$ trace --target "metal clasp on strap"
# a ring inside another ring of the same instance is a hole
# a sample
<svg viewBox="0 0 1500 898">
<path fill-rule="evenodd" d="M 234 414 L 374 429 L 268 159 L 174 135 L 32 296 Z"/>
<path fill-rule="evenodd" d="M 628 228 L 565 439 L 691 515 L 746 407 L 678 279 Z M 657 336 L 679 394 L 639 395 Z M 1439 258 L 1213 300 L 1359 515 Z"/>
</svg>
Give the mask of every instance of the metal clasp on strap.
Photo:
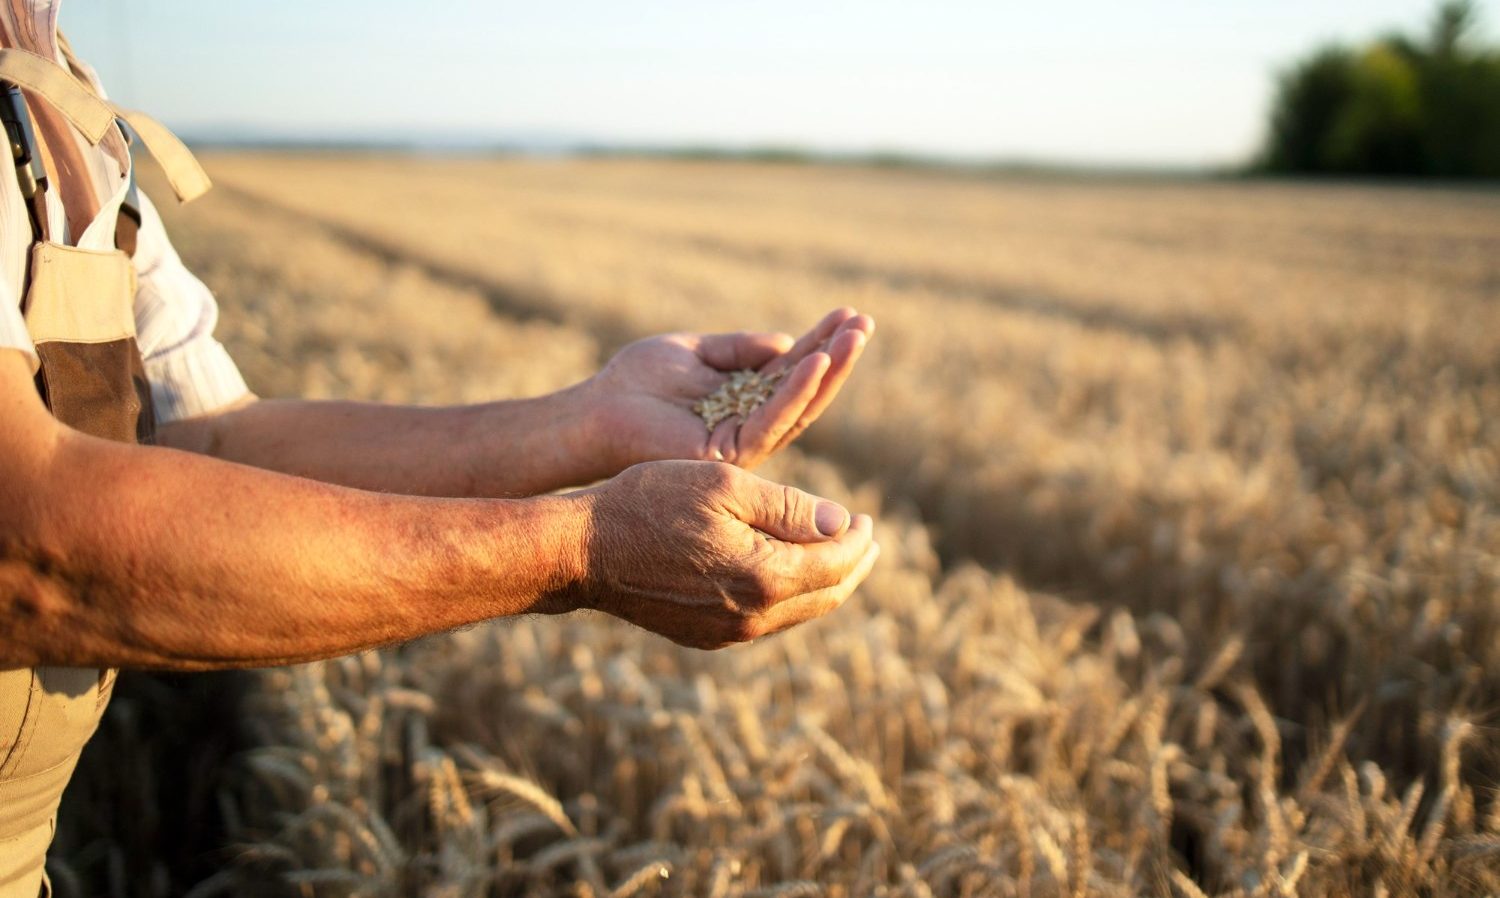
<svg viewBox="0 0 1500 898">
<path fill-rule="evenodd" d="M 44 202 L 42 195 L 47 188 L 47 177 L 41 159 L 32 123 L 21 89 L 15 85 L 7 82 L 0 82 L 0 120 L 3 124 L 10 147 L 20 192 L 27 202 L 35 239 L 44 239 L 45 223 L 39 219 L 38 207 Z"/>
<path fill-rule="evenodd" d="M 0 98 L 0 120 L 4 124 L 21 188 L 22 196 L 29 200 L 40 190 L 45 189 L 46 176 L 40 162 L 34 131 L 21 89 L 13 84 L 0 82 L 3 86 L 3 94 Z"/>
</svg>

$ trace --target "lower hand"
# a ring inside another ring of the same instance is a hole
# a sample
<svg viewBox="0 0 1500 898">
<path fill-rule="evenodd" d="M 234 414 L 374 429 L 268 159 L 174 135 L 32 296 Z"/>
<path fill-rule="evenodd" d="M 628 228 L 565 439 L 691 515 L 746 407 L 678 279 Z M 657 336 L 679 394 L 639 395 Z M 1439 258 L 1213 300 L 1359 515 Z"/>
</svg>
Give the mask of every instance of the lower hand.
<svg viewBox="0 0 1500 898">
<path fill-rule="evenodd" d="M 704 462 L 659 462 L 634 466 L 612 480 L 572 496 L 588 504 L 590 521 L 586 570 L 579 604 L 610 613 L 689 647 L 709 649 L 754 639 L 823 615 L 839 607 L 869 573 L 879 553 L 869 516 L 851 516 L 842 506 L 789 487 L 778 485 L 724 464 Z"/>
<path fill-rule="evenodd" d="M 663 459 L 721 460 L 749 469 L 792 441 L 827 409 L 850 373 L 874 330 L 874 320 L 847 307 L 834 310 L 798 340 L 780 333 L 674 334 L 641 340 L 622 349 L 587 386 L 593 395 L 590 407 L 597 422 L 601 450 L 616 462 L 616 470 L 644 461 Z M 693 410 L 694 403 L 716 390 L 733 371 L 750 368 L 769 375 L 784 372 L 771 399 L 743 420 L 736 416 L 722 421 L 711 434 Z"/>
</svg>

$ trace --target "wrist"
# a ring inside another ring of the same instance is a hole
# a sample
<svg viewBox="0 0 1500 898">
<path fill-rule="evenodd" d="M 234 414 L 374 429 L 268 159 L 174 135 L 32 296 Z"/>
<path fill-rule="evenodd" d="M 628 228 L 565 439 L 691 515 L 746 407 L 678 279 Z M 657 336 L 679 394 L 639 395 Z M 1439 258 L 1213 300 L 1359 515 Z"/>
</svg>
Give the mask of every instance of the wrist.
<svg viewBox="0 0 1500 898">
<path fill-rule="evenodd" d="M 623 408 L 617 393 L 613 393 L 608 380 L 597 374 L 563 391 L 577 421 L 576 437 L 580 445 L 584 447 L 586 456 L 582 461 L 589 475 L 585 482 L 594 482 L 611 478 L 628 468 L 651 458 L 630 442 L 629 435 L 635 422 L 629 419 L 629 412 Z"/>
<path fill-rule="evenodd" d="M 553 394 L 557 404 L 560 419 L 567 422 L 563 429 L 573 466 L 582 475 L 574 482 L 587 483 L 608 478 L 618 471 L 615 446 L 609 435 L 608 417 L 610 406 L 597 374 Z"/>
<path fill-rule="evenodd" d="M 591 383 L 586 381 L 544 396 L 517 400 L 505 400 L 466 407 L 467 437 L 454 442 L 464 451 L 459 461 L 476 496 L 535 495 L 564 487 L 585 484 L 609 476 L 611 461 L 600 456 L 607 442 L 601 439 L 602 428 L 595 418 L 600 406 Z"/>
<path fill-rule="evenodd" d="M 591 491 L 584 491 L 562 495 L 539 497 L 525 501 L 533 506 L 539 518 L 538 528 L 543 535 L 540 544 L 539 557 L 547 560 L 547 573 L 540 587 L 535 610 L 544 613 L 565 613 L 590 607 L 591 557 L 594 541 L 595 498 Z"/>
</svg>

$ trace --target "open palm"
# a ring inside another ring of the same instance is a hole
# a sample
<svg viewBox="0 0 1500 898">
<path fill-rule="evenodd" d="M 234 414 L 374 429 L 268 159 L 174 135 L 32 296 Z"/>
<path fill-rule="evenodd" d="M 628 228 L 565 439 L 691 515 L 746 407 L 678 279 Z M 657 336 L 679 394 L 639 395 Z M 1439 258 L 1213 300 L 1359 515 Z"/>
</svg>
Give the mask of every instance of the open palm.
<svg viewBox="0 0 1500 898">
<path fill-rule="evenodd" d="M 671 334 L 634 342 L 616 354 L 594 380 L 609 451 L 626 466 L 643 461 L 674 458 L 724 460 L 746 468 L 754 467 L 805 430 L 828 406 L 848 376 L 874 329 L 874 320 L 847 307 L 832 311 L 797 341 L 781 333 Z M 693 409 L 694 404 L 726 382 L 731 371 L 754 368 L 767 375 L 785 371 L 770 398 L 744 420 L 736 416 L 724 420 L 710 433 Z"/>
</svg>

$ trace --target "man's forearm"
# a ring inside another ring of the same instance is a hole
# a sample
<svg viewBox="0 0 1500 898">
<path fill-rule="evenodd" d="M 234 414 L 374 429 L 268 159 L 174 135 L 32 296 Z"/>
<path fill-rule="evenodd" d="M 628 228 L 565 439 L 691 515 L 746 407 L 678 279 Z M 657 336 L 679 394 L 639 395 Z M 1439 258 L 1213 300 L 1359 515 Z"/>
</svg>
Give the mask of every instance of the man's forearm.
<svg viewBox="0 0 1500 898">
<path fill-rule="evenodd" d="M 287 663 L 347 653 L 507 614 L 555 609 L 582 573 L 583 528 L 580 500 L 550 497 L 522 501 L 429 499 L 385 496 L 321 484 L 174 451 L 112 444 L 59 429 L 58 435 L 30 458 L 11 458 L 0 491 L 0 668 L 41 665 L 195 669 Z"/>
<path fill-rule="evenodd" d="M 335 401 L 259 400 L 222 413 L 167 425 L 159 436 L 163 445 L 330 483 L 383 492 L 446 497 L 517 497 L 537 494 L 606 477 L 613 473 L 592 430 L 587 383 L 541 397 L 465 406 L 429 408 Z"/>
</svg>

